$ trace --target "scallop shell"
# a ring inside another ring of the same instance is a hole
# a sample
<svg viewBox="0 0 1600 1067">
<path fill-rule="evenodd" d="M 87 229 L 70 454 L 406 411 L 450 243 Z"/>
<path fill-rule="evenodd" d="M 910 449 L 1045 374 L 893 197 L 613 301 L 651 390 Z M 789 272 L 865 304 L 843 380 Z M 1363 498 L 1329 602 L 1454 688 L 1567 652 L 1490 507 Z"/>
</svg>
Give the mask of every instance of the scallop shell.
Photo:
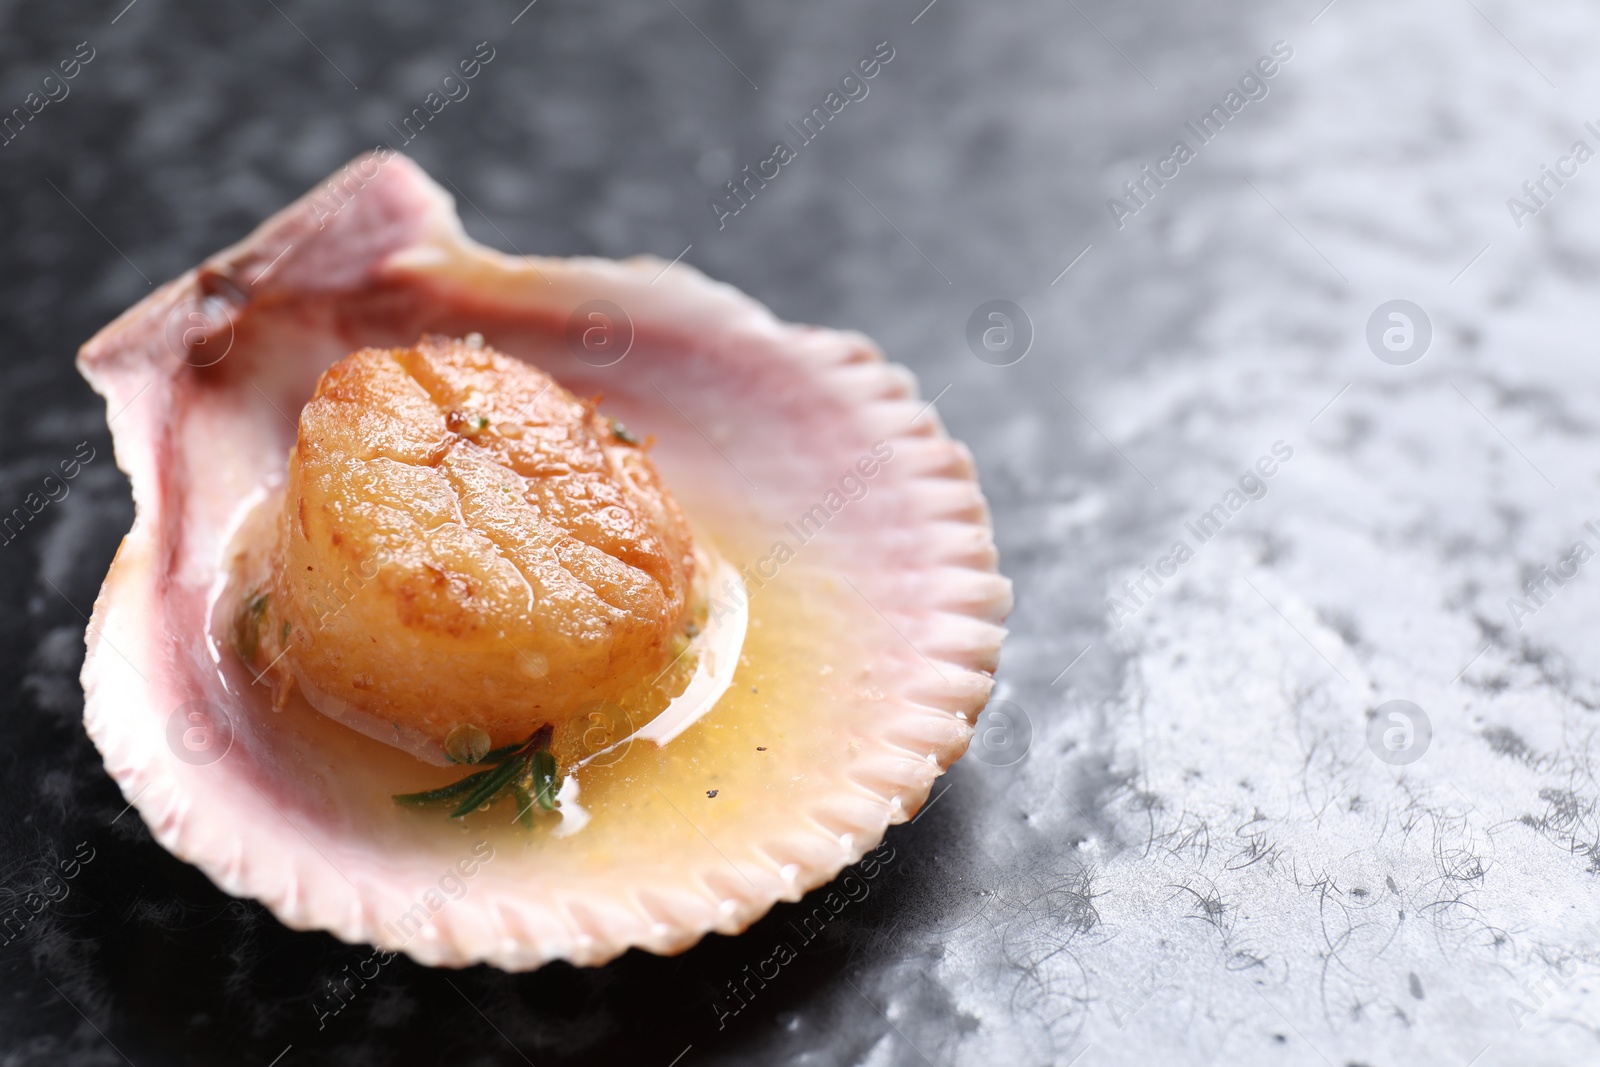
<svg viewBox="0 0 1600 1067">
<path fill-rule="evenodd" d="M 967 449 L 948 438 L 909 375 L 858 334 L 781 323 L 753 300 L 681 263 L 509 257 L 468 240 L 449 197 L 403 155 L 364 155 L 240 242 L 147 297 L 82 347 L 79 368 L 106 401 L 118 464 L 130 477 L 138 516 L 108 572 L 87 632 L 85 724 L 108 769 L 163 847 L 200 868 L 227 893 L 261 900 L 288 925 L 409 954 L 424 964 L 532 969 L 554 959 L 598 965 L 633 947 L 674 954 L 712 931 L 731 934 L 834 877 L 924 804 L 933 781 L 964 751 L 991 687 L 1011 592 L 997 565 L 988 514 Z M 397 784 L 440 772 L 308 711 L 275 713 L 218 635 L 217 601 L 251 511 L 282 479 L 297 414 L 323 369 L 358 346 L 411 344 L 421 333 L 483 333 L 497 349 L 537 363 L 576 393 L 604 393 L 606 409 L 657 440 L 652 455 L 686 511 L 746 576 L 750 634 L 727 696 L 666 742 L 644 735 L 594 777 L 566 784 L 560 825 L 531 831 L 428 819 L 389 802 Z"/>
</svg>

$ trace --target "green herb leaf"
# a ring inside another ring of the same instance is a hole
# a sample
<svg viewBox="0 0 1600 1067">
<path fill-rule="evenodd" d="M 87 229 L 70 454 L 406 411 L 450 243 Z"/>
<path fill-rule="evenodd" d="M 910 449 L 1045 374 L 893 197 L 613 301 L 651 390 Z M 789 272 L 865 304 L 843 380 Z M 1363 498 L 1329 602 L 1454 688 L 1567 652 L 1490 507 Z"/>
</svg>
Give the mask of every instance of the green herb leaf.
<svg viewBox="0 0 1600 1067">
<path fill-rule="evenodd" d="M 540 750 L 532 753 L 530 763 L 535 797 L 540 807 L 547 811 L 555 811 L 555 798 L 557 775 L 557 766 L 554 758 L 549 752 Z"/>
<path fill-rule="evenodd" d="M 609 418 L 610 429 L 614 437 L 628 444 L 636 446 L 640 445 L 640 440 L 632 433 L 621 422 L 614 418 Z"/>
<path fill-rule="evenodd" d="M 472 789 L 484 779 L 491 772 L 483 771 L 468 776 L 455 783 L 432 790 L 414 793 L 393 795 L 392 799 L 398 803 L 414 806 L 424 806 L 455 799 Z"/>
<path fill-rule="evenodd" d="M 532 826 L 531 809 L 535 803 L 547 811 L 554 810 L 556 789 L 559 779 L 556 761 L 547 750 L 553 736 L 553 725 L 545 724 L 524 741 L 492 750 L 475 762 L 495 765 L 490 769 L 474 773 L 451 785 L 424 792 L 394 795 L 392 799 L 397 803 L 414 806 L 460 801 L 450 817 L 461 818 L 511 791 L 519 806 L 517 821 Z"/>
<path fill-rule="evenodd" d="M 490 751 L 477 761 L 479 765 L 488 764 L 499 764 L 527 747 L 528 741 L 513 743 Z"/>
<path fill-rule="evenodd" d="M 488 772 L 482 772 L 483 780 L 474 788 L 451 814 L 451 818 L 460 818 L 476 810 L 482 805 L 493 801 L 510 785 L 525 768 L 522 760 L 507 760 Z"/>
</svg>

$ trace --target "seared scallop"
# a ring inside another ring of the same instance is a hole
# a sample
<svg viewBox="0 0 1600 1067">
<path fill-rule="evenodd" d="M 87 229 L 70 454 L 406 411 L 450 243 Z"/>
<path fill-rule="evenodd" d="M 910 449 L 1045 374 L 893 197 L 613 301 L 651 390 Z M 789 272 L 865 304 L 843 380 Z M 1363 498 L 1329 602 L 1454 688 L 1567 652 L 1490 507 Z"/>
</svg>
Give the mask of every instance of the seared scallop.
<svg viewBox="0 0 1600 1067">
<path fill-rule="evenodd" d="M 327 369 L 301 413 L 283 501 L 273 582 L 247 603 L 258 631 L 255 659 L 275 672 L 281 698 L 296 684 L 317 707 L 349 709 L 393 727 L 397 734 L 464 751 L 526 739 L 538 726 L 589 728 L 581 712 L 595 701 L 617 702 L 667 668 L 682 649 L 695 564 L 689 529 L 637 437 L 540 371 L 471 340 L 427 337 L 411 348 L 358 350 Z"/>
</svg>

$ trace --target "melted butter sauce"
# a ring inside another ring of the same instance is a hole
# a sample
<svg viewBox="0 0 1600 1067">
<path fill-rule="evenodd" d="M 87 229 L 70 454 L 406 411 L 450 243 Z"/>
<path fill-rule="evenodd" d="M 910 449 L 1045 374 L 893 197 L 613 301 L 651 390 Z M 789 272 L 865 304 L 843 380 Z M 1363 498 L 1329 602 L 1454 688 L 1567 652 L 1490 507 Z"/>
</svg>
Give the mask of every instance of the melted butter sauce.
<svg viewBox="0 0 1600 1067">
<path fill-rule="evenodd" d="M 865 648 L 883 640 L 870 608 L 853 589 L 831 576 L 821 547 L 804 548 L 771 579 L 752 579 L 744 606 L 733 604 L 726 584 L 711 590 L 713 614 L 720 600 L 745 627 L 736 665 L 694 662 L 695 671 L 711 670 L 718 693 L 690 716 L 658 718 L 659 706 L 629 731 L 601 722 L 589 758 L 573 762 L 558 792 L 556 813 L 537 811 L 532 829 L 515 824 L 516 804 L 509 798 L 457 820 L 446 809 L 401 808 L 392 794 L 438 788 L 471 772 L 464 767 L 438 768 L 341 725 L 311 707 L 297 691 L 280 711 L 228 641 L 232 619 L 262 565 L 259 543 L 274 496 L 265 490 L 243 509 L 223 570 L 234 577 L 214 589 L 210 642 L 221 685 L 228 694 L 241 759 L 270 780 L 284 803 L 362 848 L 447 857 L 460 853 L 464 841 L 486 839 L 534 878 L 587 878 L 612 868 L 674 866 L 686 850 L 717 849 L 735 878 L 765 826 L 833 791 L 849 788 L 840 769 L 858 744 L 861 716 L 876 697 Z M 715 511 L 702 500 L 692 512 L 706 544 L 731 561 L 756 559 L 771 545 L 773 531 L 745 514 Z"/>
</svg>

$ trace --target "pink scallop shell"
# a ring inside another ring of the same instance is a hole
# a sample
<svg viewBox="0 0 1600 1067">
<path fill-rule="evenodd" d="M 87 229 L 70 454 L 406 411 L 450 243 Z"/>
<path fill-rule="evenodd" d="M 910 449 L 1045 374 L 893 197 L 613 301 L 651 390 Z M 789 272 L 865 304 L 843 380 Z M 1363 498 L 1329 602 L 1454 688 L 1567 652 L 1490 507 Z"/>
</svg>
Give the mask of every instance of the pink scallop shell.
<svg viewBox="0 0 1600 1067">
<path fill-rule="evenodd" d="M 681 263 L 508 257 L 475 244 L 463 234 L 451 199 L 404 156 L 364 156 L 233 246 L 142 300 L 82 347 L 79 368 L 106 401 L 118 464 L 130 476 L 137 513 L 95 604 L 83 673 L 86 727 L 112 775 L 164 847 L 200 868 L 227 893 L 261 900 L 288 925 L 408 953 L 425 964 L 530 969 L 553 959 L 599 965 L 633 946 L 664 954 L 684 950 L 710 931 L 738 933 L 770 909 L 832 879 L 923 805 L 935 778 L 963 753 L 990 689 L 1012 594 L 997 571 L 989 517 L 967 449 L 948 438 L 907 372 L 859 334 L 781 323 L 755 301 Z M 585 855 L 551 870 L 503 843 L 492 862 L 471 863 L 471 834 L 409 845 L 395 816 L 354 799 L 316 753 L 230 701 L 207 628 L 230 531 L 249 496 L 282 473 L 297 413 L 324 367 L 362 344 L 409 344 L 423 331 L 462 334 L 477 329 L 502 350 L 535 360 L 576 392 L 604 391 L 608 408 L 657 434 L 656 462 L 687 507 L 702 499 L 773 529 L 803 513 L 880 439 L 895 453 L 816 555 L 859 595 L 859 615 L 877 630 L 850 648 L 871 698 L 814 742 L 835 754 L 811 769 L 803 803 L 759 793 L 706 834 L 685 815 L 680 838 Z M 611 369 L 580 362 L 564 339 L 573 309 L 599 298 L 624 308 L 633 326 L 632 350 Z M 197 699 L 220 704 L 236 724 L 231 749 L 217 763 L 192 765 L 168 741 L 173 716 Z M 466 892 L 433 908 L 442 886 Z M 426 913 L 421 929 L 397 919 Z"/>
</svg>

